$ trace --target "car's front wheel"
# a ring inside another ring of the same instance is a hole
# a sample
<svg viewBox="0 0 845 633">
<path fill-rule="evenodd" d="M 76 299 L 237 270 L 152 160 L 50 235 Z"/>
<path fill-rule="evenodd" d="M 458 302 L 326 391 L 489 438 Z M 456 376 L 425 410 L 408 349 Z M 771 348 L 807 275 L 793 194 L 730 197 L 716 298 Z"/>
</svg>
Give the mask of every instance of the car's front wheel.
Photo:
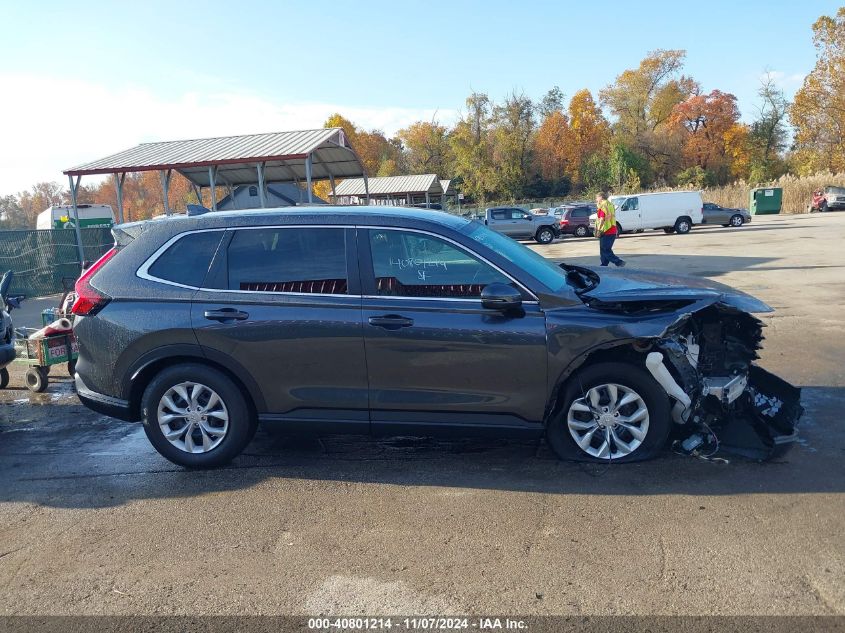
<svg viewBox="0 0 845 633">
<path fill-rule="evenodd" d="M 562 459 L 573 460 L 627 462 L 647 459 L 656 455 L 665 444 L 671 425 L 668 397 L 663 389 L 645 369 L 634 364 L 609 362 L 594 364 L 578 372 L 569 379 L 563 397 L 563 405 L 547 427 L 547 439 L 554 452 Z"/>
<path fill-rule="evenodd" d="M 254 435 L 256 423 L 239 388 L 222 372 L 202 364 L 186 363 L 167 368 L 155 376 L 145 390 L 141 403 L 144 430 L 150 441 L 159 453 L 173 463 L 191 468 L 207 468 L 223 465 L 241 453 Z"/>
<path fill-rule="evenodd" d="M 536 233 L 535 238 L 538 243 L 543 244 L 549 244 L 555 239 L 555 235 L 551 228 L 545 227 L 541 227 Z"/>
<path fill-rule="evenodd" d="M 740 227 L 743 225 L 744 221 L 743 217 L 739 214 L 735 214 L 731 217 L 729 222 L 731 226 L 736 227 Z"/>
</svg>

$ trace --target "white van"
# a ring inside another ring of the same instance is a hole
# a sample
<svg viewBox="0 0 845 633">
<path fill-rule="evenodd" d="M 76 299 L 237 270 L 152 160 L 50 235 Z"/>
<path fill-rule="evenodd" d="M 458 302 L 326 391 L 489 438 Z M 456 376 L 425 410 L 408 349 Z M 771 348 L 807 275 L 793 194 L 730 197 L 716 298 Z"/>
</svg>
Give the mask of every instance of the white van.
<svg viewBox="0 0 845 633">
<path fill-rule="evenodd" d="M 110 205 L 94 204 L 79 204 L 77 206 L 80 228 L 110 227 L 114 225 L 114 214 Z M 39 213 L 36 224 L 36 229 L 53 229 L 74 228 L 74 217 L 72 205 L 63 205 L 61 206 L 53 206 Z"/>
<path fill-rule="evenodd" d="M 662 229 L 667 233 L 675 233 L 684 234 L 689 232 L 693 225 L 701 224 L 703 219 L 703 200 L 699 191 L 683 191 L 677 192 L 644 193 L 609 197 L 615 207 L 617 223 L 622 232 L 640 232 L 647 229 Z M 596 214 L 590 215 L 590 225 L 594 229 Z"/>
</svg>

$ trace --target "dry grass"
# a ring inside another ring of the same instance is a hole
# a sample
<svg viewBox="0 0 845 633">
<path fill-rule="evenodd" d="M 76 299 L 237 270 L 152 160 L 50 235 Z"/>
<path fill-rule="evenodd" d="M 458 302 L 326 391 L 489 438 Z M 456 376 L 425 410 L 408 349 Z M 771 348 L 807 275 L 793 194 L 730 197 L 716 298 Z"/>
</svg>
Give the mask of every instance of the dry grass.
<svg viewBox="0 0 845 633">
<path fill-rule="evenodd" d="M 813 191 L 829 186 L 836 186 L 845 187 L 845 173 L 834 174 L 828 173 L 822 173 L 811 176 L 800 177 L 791 175 L 785 175 L 776 180 L 761 186 L 781 187 L 783 191 L 783 201 L 782 212 L 789 214 L 806 213 Z M 732 184 L 719 187 L 708 188 L 703 190 L 704 201 L 713 202 L 722 206 L 732 208 L 748 208 L 750 191 L 753 187 L 742 180 Z M 664 188 L 655 191 L 667 191 L 672 189 Z"/>
</svg>

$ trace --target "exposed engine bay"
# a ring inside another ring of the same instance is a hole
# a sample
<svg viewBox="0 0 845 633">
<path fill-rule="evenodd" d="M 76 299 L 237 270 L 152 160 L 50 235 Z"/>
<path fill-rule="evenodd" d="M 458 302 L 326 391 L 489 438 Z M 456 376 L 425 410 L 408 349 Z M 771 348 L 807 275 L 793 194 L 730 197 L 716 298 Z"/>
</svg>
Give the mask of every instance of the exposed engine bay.
<svg viewBox="0 0 845 633">
<path fill-rule="evenodd" d="M 593 309 L 627 316 L 641 332 L 632 345 L 635 351 L 645 356 L 646 369 L 670 397 L 676 452 L 710 457 L 723 450 L 761 461 L 783 454 L 797 439 L 796 427 L 803 412 L 800 402 L 801 390 L 754 364 L 761 348 L 763 323 L 750 312 L 772 312 L 771 308 L 753 297 L 717 283 L 699 287 L 687 285 L 690 280 L 646 273 L 628 274 L 624 281 L 580 267 L 562 265 L 571 277 L 581 299 Z M 663 315 L 674 319 L 659 335 L 653 335 L 649 330 L 662 320 Z M 632 277 L 644 283 L 634 285 L 626 282 Z"/>
<path fill-rule="evenodd" d="M 797 438 L 796 426 L 802 412 L 799 389 L 754 364 L 763 339 L 761 320 L 720 302 L 693 314 L 667 332 L 666 336 L 647 344 L 650 350 L 646 358 L 646 367 L 673 401 L 672 420 L 690 433 L 675 446 L 685 453 L 714 452 L 720 448 L 755 459 L 767 459 L 783 453 Z"/>
</svg>

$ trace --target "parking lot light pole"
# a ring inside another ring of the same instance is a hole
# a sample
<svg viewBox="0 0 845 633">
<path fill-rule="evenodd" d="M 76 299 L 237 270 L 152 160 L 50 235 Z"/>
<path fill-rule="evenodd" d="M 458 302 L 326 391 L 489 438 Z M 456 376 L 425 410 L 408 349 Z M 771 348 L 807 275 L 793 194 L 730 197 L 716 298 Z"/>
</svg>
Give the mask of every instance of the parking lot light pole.
<svg viewBox="0 0 845 633">
<path fill-rule="evenodd" d="M 78 190 L 81 176 L 77 176 L 75 182 L 72 175 L 68 176 L 70 186 L 75 234 L 79 259 L 80 267 L 84 267 L 84 248 L 82 242 L 81 233 L 79 225 L 78 202 Z"/>
</svg>

